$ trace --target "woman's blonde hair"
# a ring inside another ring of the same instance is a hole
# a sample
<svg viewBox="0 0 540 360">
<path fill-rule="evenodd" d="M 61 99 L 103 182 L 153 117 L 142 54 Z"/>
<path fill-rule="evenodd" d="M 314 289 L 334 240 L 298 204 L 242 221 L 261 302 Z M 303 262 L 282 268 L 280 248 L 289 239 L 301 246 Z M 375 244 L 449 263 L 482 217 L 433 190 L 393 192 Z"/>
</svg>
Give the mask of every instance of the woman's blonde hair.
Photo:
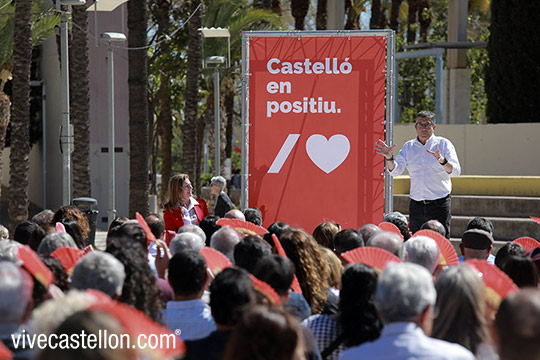
<svg viewBox="0 0 540 360">
<path fill-rule="evenodd" d="M 165 208 L 169 209 L 170 208 L 178 208 L 179 198 L 184 186 L 184 182 L 190 178 L 187 174 L 176 174 L 170 178 L 168 186 L 168 199 L 165 204 Z"/>
<path fill-rule="evenodd" d="M 435 285 L 437 292 L 437 299 L 435 307 L 436 316 L 433 325 L 432 337 L 459 344 L 470 350 L 471 352 L 476 353 L 478 345 L 489 341 L 489 334 L 487 326 L 486 307 L 485 295 L 483 282 L 476 272 L 466 265 L 460 265 L 451 268 L 439 276 Z"/>
<path fill-rule="evenodd" d="M 322 312 L 327 299 L 329 269 L 316 243 L 313 238 L 301 230 L 296 229 L 292 229 L 285 232 L 281 235 L 280 240 L 288 258 L 294 263 L 296 270 L 296 275 L 302 290 L 303 295 L 310 306 L 314 315 Z"/>
<path fill-rule="evenodd" d="M 341 275 L 343 270 L 343 266 L 340 260 L 334 252 L 329 249 L 325 247 L 319 246 L 319 250 L 322 255 L 324 260 L 329 267 L 328 286 L 338 288 L 341 280 Z"/>
</svg>

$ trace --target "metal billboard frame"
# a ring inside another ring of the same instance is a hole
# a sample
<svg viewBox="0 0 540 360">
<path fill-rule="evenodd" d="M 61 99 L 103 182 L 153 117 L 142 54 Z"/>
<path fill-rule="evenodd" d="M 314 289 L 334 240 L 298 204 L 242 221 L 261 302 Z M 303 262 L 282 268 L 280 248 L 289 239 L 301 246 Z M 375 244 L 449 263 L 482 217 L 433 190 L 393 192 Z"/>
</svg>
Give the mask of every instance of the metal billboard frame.
<svg viewBox="0 0 540 360">
<path fill-rule="evenodd" d="M 395 32 L 392 30 L 335 30 L 331 31 L 246 31 L 242 32 L 242 90 L 241 94 L 242 100 L 242 130 L 241 159 L 242 163 L 241 178 L 241 209 L 248 208 L 249 175 L 247 172 L 249 164 L 249 128 L 251 125 L 249 122 L 249 76 L 251 75 L 249 71 L 249 42 L 251 37 L 263 36 L 268 37 L 324 37 L 333 36 L 337 37 L 368 36 L 383 36 L 387 38 L 386 45 L 386 67 L 385 82 L 386 86 L 385 113 L 385 140 L 391 147 L 393 144 L 393 131 L 395 107 L 395 66 L 396 62 L 395 55 Z M 385 164 L 385 169 L 384 176 L 385 180 L 384 203 L 384 214 L 393 211 L 393 181 Z"/>
</svg>

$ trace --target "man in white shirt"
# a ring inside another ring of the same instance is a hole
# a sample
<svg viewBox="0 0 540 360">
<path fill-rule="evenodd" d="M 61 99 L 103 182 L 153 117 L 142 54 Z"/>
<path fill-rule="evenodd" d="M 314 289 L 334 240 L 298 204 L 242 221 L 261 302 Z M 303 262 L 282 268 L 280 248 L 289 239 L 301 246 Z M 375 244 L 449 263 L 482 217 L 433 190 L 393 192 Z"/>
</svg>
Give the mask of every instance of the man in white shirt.
<svg viewBox="0 0 540 360">
<path fill-rule="evenodd" d="M 417 137 L 405 143 L 394 160 L 393 151 L 396 145 L 390 146 L 380 139 L 375 146 L 376 152 L 384 156 L 391 176 L 398 176 L 407 168 L 411 179 L 409 217 L 411 233 L 418 231 L 425 222 L 432 219 L 437 220 L 445 226 L 447 238 L 450 238 L 451 204 L 450 194 L 452 186 L 450 178 L 460 176 L 461 169 L 455 148 L 449 140 L 434 135 L 435 123 L 435 114 L 429 111 L 422 111 L 417 114 L 415 126 Z"/>
<path fill-rule="evenodd" d="M 410 263 L 390 263 L 379 278 L 374 298 L 375 305 L 385 326 L 379 338 L 372 342 L 367 342 L 344 351 L 340 356 L 339 360 L 367 359 L 390 360 L 404 360 L 408 359 L 427 360 L 439 359 L 443 360 L 471 360 L 475 358 L 471 352 L 460 345 L 429 337 L 432 329 L 434 314 L 433 310 L 436 300 L 436 293 L 431 274 L 424 268 L 418 265 Z"/>
</svg>

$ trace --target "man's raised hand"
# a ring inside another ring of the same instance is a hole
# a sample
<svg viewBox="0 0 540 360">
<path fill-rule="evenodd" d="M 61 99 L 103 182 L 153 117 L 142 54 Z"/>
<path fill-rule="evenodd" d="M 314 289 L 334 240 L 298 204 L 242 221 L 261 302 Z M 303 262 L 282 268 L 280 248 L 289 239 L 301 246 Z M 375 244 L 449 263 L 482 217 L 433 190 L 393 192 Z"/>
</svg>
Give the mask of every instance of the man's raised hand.
<svg viewBox="0 0 540 360">
<path fill-rule="evenodd" d="M 383 140 L 379 139 L 375 145 L 375 149 L 377 154 L 381 154 L 382 155 L 387 159 L 391 159 L 393 156 L 393 151 L 396 146 L 396 144 L 390 147 Z"/>
</svg>

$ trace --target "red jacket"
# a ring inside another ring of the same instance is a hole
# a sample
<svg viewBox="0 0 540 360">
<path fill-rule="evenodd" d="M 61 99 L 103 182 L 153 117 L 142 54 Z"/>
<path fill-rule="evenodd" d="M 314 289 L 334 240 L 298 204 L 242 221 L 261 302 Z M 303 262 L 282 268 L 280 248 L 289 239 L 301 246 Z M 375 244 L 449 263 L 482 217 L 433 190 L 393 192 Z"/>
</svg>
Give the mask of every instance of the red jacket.
<svg viewBox="0 0 540 360">
<path fill-rule="evenodd" d="M 174 236 L 167 231 L 170 231 L 176 233 L 178 229 L 184 225 L 184 220 L 180 208 L 174 209 L 168 208 L 170 209 L 164 209 L 164 216 L 163 216 L 165 224 L 166 238 L 167 246 Z M 207 216 L 210 215 L 205 200 L 201 199 L 195 199 L 199 204 L 194 206 L 194 209 L 197 216 L 199 222 Z"/>
</svg>

